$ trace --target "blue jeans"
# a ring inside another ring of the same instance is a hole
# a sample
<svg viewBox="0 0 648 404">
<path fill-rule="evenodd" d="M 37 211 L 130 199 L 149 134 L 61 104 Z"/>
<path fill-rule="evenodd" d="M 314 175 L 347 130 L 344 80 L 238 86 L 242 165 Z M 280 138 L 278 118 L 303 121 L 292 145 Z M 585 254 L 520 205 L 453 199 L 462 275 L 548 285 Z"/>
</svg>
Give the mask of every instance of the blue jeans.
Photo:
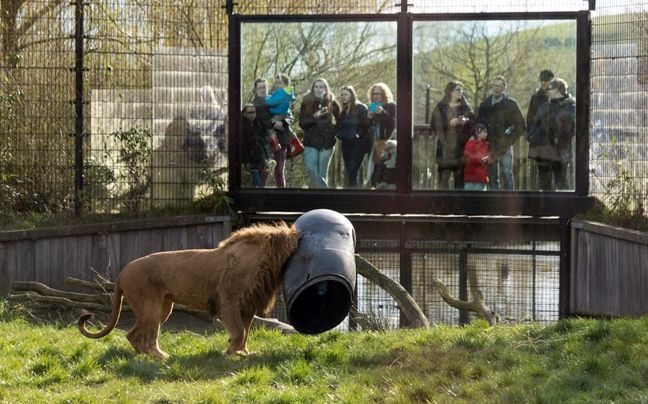
<svg viewBox="0 0 648 404">
<path fill-rule="evenodd" d="M 487 183 L 464 182 L 464 190 L 477 191 L 482 191 L 486 190 Z"/>
<path fill-rule="evenodd" d="M 328 171 L 331 158 L 335 148 L 319 150 L 311 147 L 305 147 L 304 152 L 304 162 L 310 178 L 310 184 L 311 188 L 328 188 Z"/>
<path fill-rule="evenodd" d="M 249 170 L 249 172 L 251 179 L 251 186 L 255 188 L 261 188 L 265 187 L 267 179 L 268 174 L 268 170 L 263 169 L 265 170 Z"/>
<path fill-rule="evenodd" d="M 490 180 L 489 187 L 490 190 L 498 190 L 502 189 L 507 190 L 514 190 L 515 186 L 513 174 L 513 151 L 511 146 L 509 149 L 490 165 L 488 169 L 488 175 Z M 500 175 L 503 181 L 503 187 L 500 186 Z"/>
</svg>

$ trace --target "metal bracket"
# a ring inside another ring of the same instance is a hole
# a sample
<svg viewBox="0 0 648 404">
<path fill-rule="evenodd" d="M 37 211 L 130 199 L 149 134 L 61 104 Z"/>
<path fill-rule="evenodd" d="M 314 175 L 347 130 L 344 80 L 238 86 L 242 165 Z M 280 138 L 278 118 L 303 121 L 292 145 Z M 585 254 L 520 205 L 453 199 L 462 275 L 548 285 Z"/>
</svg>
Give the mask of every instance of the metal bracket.
<svg viewBox="0 0 648 404">
<path fill-rule="evenodd" d="M 240 5 L 239 4 L 231 0 L 226 0 L 226 4 L 221 7 L 226 10 L 226 14 L 228 15 L 232 15 L 234 12 L 234 6 Z"/>
<path fill-rule="evenodd" d="M 405 1 L 403 2 L 394 4 L 394 7 L 399 8 L 401 8 L 401 12 L 405 13 L 408 12 L 408 8 L 411 7 L 415 6 L 414 5 L 413 3 L 409 3 Z"/>
</svg>

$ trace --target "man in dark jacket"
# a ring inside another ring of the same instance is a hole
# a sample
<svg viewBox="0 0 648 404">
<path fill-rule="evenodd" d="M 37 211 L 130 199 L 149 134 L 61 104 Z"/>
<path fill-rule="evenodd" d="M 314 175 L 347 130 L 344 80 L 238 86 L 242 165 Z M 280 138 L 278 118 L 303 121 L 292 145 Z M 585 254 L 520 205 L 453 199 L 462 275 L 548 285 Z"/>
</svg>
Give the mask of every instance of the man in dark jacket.
<svg viewBox="0 0 648 404">
<path fill-rule="evenodd" d="M 529 129 L 531 125 L 540 106 L 548 101 L 548 97 L 547 92 L 549 85 L 550 81 L 555 77 L 554 73 L 550 70 L 542 70 L 539 75 L 540 86 L 531 97 L 528 108 L 526 118 L 526 124 Z"/>
<path fill-rule="evenodd" d="M 529 130 L 529 158 L 537 160 L 539 176 L 539 186 L 541 190 L 567 189 L 568 185 L 567 177 L 573 158 L 572 140 L 575 134 L 576 116 L 576 106 L 575 101 L 567 91 L 567 84 L 563 79 L 555 78 L 550 82 L 547 92 L 549 101 L 541 105 Z M 555 178 L 556 188 L 552 188 L 552 173 Z"/>
<path fill-rule="evenodd" d="M 496 76 L 491 83 L 491 95 L 484 100 L 479 107 L 476 121 L 487 126 L 489 133 L 490 153 L 494 162 L 489 168 L 488 174 L 490 181 L 489 190 L 498 190 L 502 188 L 506 190 L 515 190 L 515 184 L 513 174 L 513 145 L 525 131 L 525 121 L 519 106 L 517 102 L 505 94 L 506 88 L 506 79 L 502 76 Z M 500 188 L 500 175 L 504 183 Z"/>
</svg>

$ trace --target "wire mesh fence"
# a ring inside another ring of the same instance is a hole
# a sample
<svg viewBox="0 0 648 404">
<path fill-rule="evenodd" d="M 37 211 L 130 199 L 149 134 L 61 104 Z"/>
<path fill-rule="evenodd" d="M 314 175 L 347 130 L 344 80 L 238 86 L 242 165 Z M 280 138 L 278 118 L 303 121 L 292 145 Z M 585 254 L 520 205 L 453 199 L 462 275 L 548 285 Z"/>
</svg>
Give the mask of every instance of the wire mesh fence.
<svg viewBox="0 0 648 404">
<path fill-rule="evenodd" d="M 445 302 L 434 287 L 434 281 L 439 280 L 455 298 L 465 301 L 473 300 L 475 291 L 481 291 L 486 305 L 505 323 L 535 322 L 547 323 L 559 319 L 559 286 L 560 246 L 559 242 L 541 241 L 519 242 L 459 242 L 437 241 L 407 241 L 402 249 L 397 240 L 358 240 L 357 253 L 394 281 L 405 286 L 430 322 L 434 324 L 459 325 L 471 322 L 475 314 L 460 311 Z M 338 328 L 343 330 L 354 329 L 375 330 L 392 329 L 407 325 L 407 321 L 394 299 L 383 289 L 358 275 L 353 313 Z M 281 300 L 270 315 L 286 321 L 285 306 Z"/>
<path fill-rule="evenodd" d="M 648 3 L 644 1 L 614 0 L 602 0 L 597 2 L 597 8 L 592 17 L 593 40 L 592 47 L 592 100 L 590 156 L 590 192 L 613 207 L 643 211 L 648 197 L 648 147 L 646 143 L 647 136 L 648 76 Z"/>
<path fill-rule="evenodd" d="M 10 2 L 14 5 L 2 3 L 2 50 L 0 92 L 0 212 L 7 213 L 13 210 L 30 211 L 57 211 L 68 208 L 74 188 L 74 138 L 70 136 L 74 131 L 74 108 L 70 103 L 74 98 L 75 85 L 74 76 L 68 69 L 74 66 L 74 50 L 69 36 L 74 26 L 74 13 L 60 1 L 30 1 L 17 8 L 19 2 Z"/>
<path fill-rule="evenodd" d="M 2 213 L 70 210 L 75 198 L 75 119 L 75 101 L 83 103 L 83 191 L 80 195 L 85 211 L 110 212 L 164 206 L 186 205 L 217 187 L 226 188 L 228 88 L 227 57 L 236 57 L 227 50 L 228 30 L 227 1 L 219 0 L 142 2 L 138 1 L 97 0 L 90 3 L 32 0 L 23 2 L 7 2 L 3 16 L 0 104 L 0 205 Z M 645 202 L 648 189 L 646 130 L 646 87 L 648 79 L 647 1 L 599 0 L 592 15 L 592 104 L 590 155 L 590 192 L 609 201 L 616 194 L 638 206 Z M 393 14 L 402 10 L 402 3 L 384 0 L 345 1 L 279 0 L 270 2 L 238 1 L 232 11 L 244 15 Z M 413 13 L 452 13 L 573 11 L 587 9 L 590 2 L 580 0 L 540 2 L 524 0 L 503 0 L 494 2 L 409 1 L 407 11 Z M 344 165 L 340 152 L 330 167 L 334 185 L 344 183 Z M 293 160 L 286 167 L 287 175 L 306 182 L 302 158 Z M 76 82 L 75 58 L 83 60 L 83 82 Z M 80 17 L 83 22 L 81 49 L 75 39 Z M 82 99 L 75 99 L 75 92 L 81 84 Z M 83 5 L 83 14 L 79 14 L 77 5 Z"/>
<path fill-rule="evenodd" d="M 453 296 L 465 301 L 474 300 L 473 294 L 478 290 L 483 293 L 486 305 L 499 315 L 502 320 L 513 322 L 535 321 L 542 322 L 555 321 L 558 317 L 558 304 L 559 244 L 551 242 L 505 243 L 479 243 L 432 241 L 407 242 L 405 254 L 411 257 L 403 262 L 411 264 L 406 268 L 401 267 L 398 253 L 390 260 L 381 253 L 374 257 L 370 254 L 359 254 L 382 263 L 376 265 L 395 281 L 399 281 L 399 275 L 404 270 L 410 273 L 412 295 L 432 323 L 459 324 L 470 322 L 470 313 L 461 313 L 444 302 L 432 284 L 437 279 L 445 285 Z M 389 324 L 396 326 L 402 322 L 398 308 L 392 299 L 369 288 L 364 290 L 358 288 L 358 307 L 382 307 L 382 316 L 390 320 Z M 367 283 L 362 278 L 359 285 Z M 360 243 L 359 252 L 364 247 Z"/>
</svg>

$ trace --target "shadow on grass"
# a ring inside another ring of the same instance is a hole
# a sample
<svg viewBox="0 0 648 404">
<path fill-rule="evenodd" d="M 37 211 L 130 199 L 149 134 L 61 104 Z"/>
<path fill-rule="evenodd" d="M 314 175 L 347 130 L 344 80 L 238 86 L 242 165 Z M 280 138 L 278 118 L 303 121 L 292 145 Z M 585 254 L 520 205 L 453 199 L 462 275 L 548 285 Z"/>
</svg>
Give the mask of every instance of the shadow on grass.
<svg viewBox="0 0 648 404">
<path fill-rule="evenodd" d="M 150 383 L 159 380 L 211 380 L 230 376 L 248 368 L 266 367 L 274 371 L 287 361 L 294 360 L 297 356 L 285 352 L 257 353 L 246 357 L 238 356 L 230 356 L 218 350 L 212 350 L 198 354 L 186 355 L 176 355 L 164 360 L 159 360 L 143 354 L 138 354 L 131 349 L 119 347 L 110 347 L 96 360 L 106 371 L 121 377 L 133 377 L 138 379 L 143 383 Z"/>
<path fill-rule="evenodd" d="M 340 347 L 326 345 L 326 335 L 319 338 L 315 338 L 305 346 L 297 347 L 293 350 L 287 349 L 260 351 L 246 357 L 236 355 L 230 356 L 215 348 L 210 350 L 188 355 L 173 355 L 165 360 L 159 360 L 143 354 L 137 354 L 132 349 L 120 347 L 111 347 L 104 352 L 97 361 L 106 371 L 120 377 L 133 377 L 144 383 L 150 383 L 159 380 L 192 380 L 212 380 L 230 377 L 249 370 L 264 368 L 274 373 L 282 373 L 289 367 L 298 362 L 316 363 L 334 372 L 337 367 L 342 371 L 379 367 L 392 363 L 396 354 L 392 351 L 376 352 L 363 351 L 352 354 L 339 353 Z"/>
</svg>

